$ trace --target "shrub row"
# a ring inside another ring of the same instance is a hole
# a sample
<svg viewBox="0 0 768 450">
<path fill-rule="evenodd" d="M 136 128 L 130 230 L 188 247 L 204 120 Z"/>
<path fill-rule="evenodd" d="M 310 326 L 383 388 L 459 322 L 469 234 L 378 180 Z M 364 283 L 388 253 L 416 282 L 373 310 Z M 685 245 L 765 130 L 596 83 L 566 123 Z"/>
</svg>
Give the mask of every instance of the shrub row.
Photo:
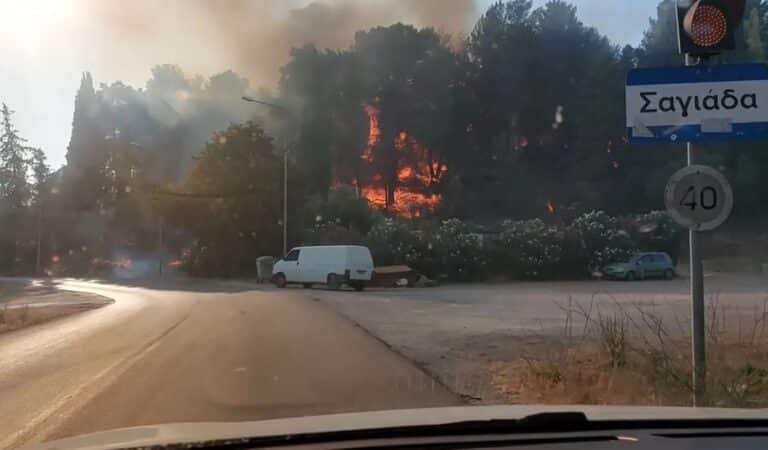
<svg viewBox="0 0 768 450">
<path fill-rule="evenodd" d="M 505 221 L 496 229 L 484 228 L 455 219 L 446 220 L 439 223 L 423 222 L 418 223 L 390 218 L 378 221 L 363 240 L 371 248 L 377 265 L 405 264 L 431 277 L 456 281 L 465 281 L 501 277 L 512 279 L 548 279 L 583 278 L 610 263 L 625 260 L 638 251 L 666 251 L 676 260 L 682 231 L 664 212 L 656 212 L 620 219 L 612 217 L 601 211 L 593 211 L 580 215 L 568 224 L 547 223 L 540 219 L 521 221 Z"/>
</svg>

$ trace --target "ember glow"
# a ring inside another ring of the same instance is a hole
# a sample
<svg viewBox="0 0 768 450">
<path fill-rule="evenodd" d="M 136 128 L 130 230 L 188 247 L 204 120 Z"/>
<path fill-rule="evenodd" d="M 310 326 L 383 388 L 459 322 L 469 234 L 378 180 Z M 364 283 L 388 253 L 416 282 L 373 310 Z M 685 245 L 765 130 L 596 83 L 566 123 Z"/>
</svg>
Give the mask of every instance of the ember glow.
<svg viewBox="0 0 768 450">
<path fill-rule="evenodd" d="M 378 144 L 380 137 L 380 130 L 378 116 L 379 110 L 373 106 L 367 105 L 365 108 L 369 124 L 369 133 L 366 147 L 365 148 L 361 157 L 364 161 L 373 162 L 373 148 Z"/>
<path fill-rule="evenodd" d="M 440 204 L 441 199 L 438 194 L 429 193 L 431 187 L 438 182 L 447 171 L 447 166 L 442 162 L 433 160 L 430 152 L 405 130 L 401 130 L 395 135 L 392 144 L 398 155 L 396 178 L 394 186 L 386 184 L 383 174 L 374 174 L 368 182 L 361 182 L 361 186 L 357 186 L 361 195 L 373 206 L 391 211 L 404 216 L 416 217 L 433 210 Z M 376 147 L 381 145 L 382 134 L 379 119 L 379 109 L 370 105 L 365 108 L 368 119 L 369 130 L 367 144 L 360 158 L 375 168 Z"/>
</svg>

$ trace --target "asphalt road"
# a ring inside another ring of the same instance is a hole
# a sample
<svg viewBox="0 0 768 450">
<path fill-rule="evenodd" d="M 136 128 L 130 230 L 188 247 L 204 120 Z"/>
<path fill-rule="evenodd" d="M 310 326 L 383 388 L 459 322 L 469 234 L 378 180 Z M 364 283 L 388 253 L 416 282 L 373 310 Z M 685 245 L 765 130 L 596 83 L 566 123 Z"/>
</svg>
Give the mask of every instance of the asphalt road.
<svg viewBox="0 0 768 450">
<path fill-rule="evenodd" d="M 457 405 L 460 400 L 400 355 L 324 305 L 293 291 L 261 291 L 233 284 L 205 284 L 146 287 L 119 286 L 76 281 L 62 281 L 61 288 L 98 294 L 114 299 L 115 303 L 106 307 L 20 331 L 0 336 L 0 448 L 13 448 L 25 444 L 112 428 L 149 424 L 204 421 L 234 421 L 354 411 Z"/>
</svg>

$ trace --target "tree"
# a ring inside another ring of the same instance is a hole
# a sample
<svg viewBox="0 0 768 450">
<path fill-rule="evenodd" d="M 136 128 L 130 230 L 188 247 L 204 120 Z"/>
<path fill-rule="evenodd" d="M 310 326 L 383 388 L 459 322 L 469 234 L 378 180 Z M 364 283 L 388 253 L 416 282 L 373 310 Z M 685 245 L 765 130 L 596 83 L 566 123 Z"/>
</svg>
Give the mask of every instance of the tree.
<svg viewBox="0 0 768 450">
<path fill-rule="evenodd" d="M 46 157 L 43 151 L 38 148 L 32 148 L 30 151 L 32 155 L 30 160 L 32 175 L 32 183 L 31 187 L 32 203 L 35 209 L 36 222 L 35 251 L 35 274 L 39 275 L 42 268 L 43 226 L 44 214 L 44 209 L 49 200 L 50 168 L 46 162 Z"/>
<path fill-rule="evenodd" d="M 103 143 L 107 133 L 99 123 L 103 110 L 100 97 L 95 92 L 91 75 L 87 72 L 82 75 L 81 84 L 76 96 L 71 139 L 67 151 L 66 182 L 65 194 L 67 199 L 77 211 L 87 210 L 96 208 L 104 191 L 105 178 L 104 167 L 107 155 L 103 148 Z"/>
<path fill-rule="evenodd" d="M 30 199 L 30 189 L 27 178 L 28 158 L 29 149 L 22 144 L 26 141 L 20 137 L 12 122 L 12 115 L 14 111 L 10 110 L 4 102 L 0 111 L 2 117 L 0 125 L 2 132 L 0 139 L 0 198 L 8 207 L 19 208 L 26 206 Z"/>
<path fill-rule="evenodd" d="M 47 163 L 45 153 L 39 148 L 30 148 L 31 156 L 30 160 L 32 175 L 31 193 L 33 203 L 39 205 L 43 202 L 43 198 L 45 197 L 50 176 L 50 168 Z"/>
<path fill-rule="evenodd" d="M 339 56 L 336 52 L 319 50 L 312 45 L 291 50 L 291 60 L 281 69 L 280 98 L 279 103 L 287 108 L 287 112 L 272 110 L 273 116 L 280 124 L 278 135 L 282 145 L 291 146 L 302 169 L 308 175 L 307 186 L 310 191 L 326 194 L 333 182 L 331 163 L 334 143 L 334 112 L 338 95 Z"/>
<path fill-rule="evenodd" d="M 195 242 L 188 266 L 193 274 L 228 276 L 255 267 L 255 258 L 260 255 L 279 255 L 281 250 L 282 186 L 282 159 L 275 151 L 271 138 L 254 121 L 239 125 L 234 125 L 215 134 L 198 157 L 192 171 L 176 193 L 171 192 L 160 196 L 161 206 L 167 223 L 188 230 Z M 289 187 L 291 211 L 300 211 L 303 192 L 296 180 L 302 179 L 297 173 L 292 179 Z M 216 220 L 200 220 L 202 216 L 214 217 Z M 290 173 L 296 174 L 296 168 L 292 167 Z M 297 223 L 293 217 L 288 223 Z"/>
<path fill-rule="evenodd" d="M 352 50 L 357 55 L 361 71 L 366 74 L 367 106 L 376 111 L 379 128 L 379 134 L 372 146 L 370 157 L 365 159 L 371 164 L 372 175 L 381 177 L 386 193 L 386 207 L 393 207 L 396 191 L 402 187 L 428 194 L 431 187 L 440 180 L 445 155 L 440 151 L 447 135 L 453 106 L 451 93 L 456 60 L 448 45 L 448 39 L 430 28 L 417 29 L 410 25 L 396 24 L 389 27 L 377 27 L 365 32 L 357 32 Z M 415 176 L 404 177 L 402 169 L 406 169 Z"/>
<path fill-rule="evenodd" d="M 763 24 L 761 18 L 760 12 L 758 8 L 753 8 L 750 12 L 744 25 L 744 29 L 747 45 L 754 59 L 758 61 L 766 61 L 766 50 L 763 38 Z"/>
<path fill-rule="evenodd" d="M 676 0 L 661 0 L 658 5 L 657 10 L 657 18 L 649 20 L 649 26 L 645 33 L 639 49 L 639 61 L 641 66 L 651 67 L 660 66 L 676 66 L 681 64 L 683 59 L 678 51 L 676 7 Z"/>
</svg>

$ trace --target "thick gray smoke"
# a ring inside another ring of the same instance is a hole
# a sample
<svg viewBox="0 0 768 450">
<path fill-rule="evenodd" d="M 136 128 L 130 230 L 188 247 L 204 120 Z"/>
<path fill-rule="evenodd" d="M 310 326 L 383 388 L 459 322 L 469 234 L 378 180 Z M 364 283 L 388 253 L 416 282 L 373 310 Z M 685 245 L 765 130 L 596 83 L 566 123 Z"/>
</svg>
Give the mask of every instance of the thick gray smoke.
<svg viewBox="0 0 768 450">
<path fill-rule="evenodd" d="M 294 0 L 271 1 L 261 0 L 135 0 L 128 2 L 96 0 L 80 0 L 78 14 L 82 15 L 89 46 L 93 51 L 94 70 L 100 79 L 123 79 L 134 84 L 146 79 L 149 66 L 162 63 L 178 64 L 188 72 L 208 74 L 230 69 L 250 78 L 252 86 L 273 86 L 279 78 L 279 68 L 287 61 L 290 48 L 311 43 L 322 48 L 343 48 L 351 44 L 356 31 L 376 26 L 402 22 L 421 27 L 430 26 L 456 38 L 469 30 L 476 16 L 474 0 Z"/>
</svg>

